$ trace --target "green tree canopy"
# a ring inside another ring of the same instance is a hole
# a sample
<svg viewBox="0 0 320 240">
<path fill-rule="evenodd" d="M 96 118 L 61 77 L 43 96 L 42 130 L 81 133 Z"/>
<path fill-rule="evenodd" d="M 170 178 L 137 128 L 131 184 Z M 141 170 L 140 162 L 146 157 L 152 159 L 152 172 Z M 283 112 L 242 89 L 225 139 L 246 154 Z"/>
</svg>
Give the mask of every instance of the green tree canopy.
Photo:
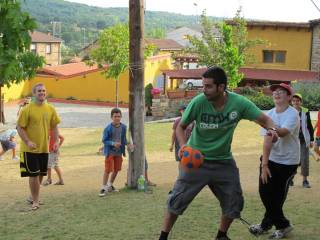
<svg viewBox="0 0 320 240">
<path fill-rule="evenodd" d="M 120 74 L 124 73 L 129 67 L 129 29 L 127 24 L 118 23 L 116 25 L 106 29 L 101 32 L 99 36 L 98 43 L 98 47 L 94 49 L 91 53 L 91 59 L 94 61 L 90 61 L 90 64 L 97 63 L 99 67 L 105 69 L 105 74 L 106 78 L 112 78 L 116 80 L 116 103 L 118 103 L 118 81 Z M 147 57 L 150 56 L 154 50 L 154 47 L 147 45 L 144 52 L 146 58 Z M 137 67 L 142 67 L 140 66 L 134 66 Z M 108 66 L 105 68 L 106 64 Z"/>
<path fill-rule="evenodd" d="M 2 0 L 0 3 L 0 86 L 9 86 L 13 83 L 18 83 L 24 80 L 29 79 L 35 75 L 37 69 L 43 65 L 44 61 L 43 57 L 39 57 L 29 51 L 31 42 L 30 32 L 36 28 L 36 22 L 26 13 L 21 11 L 19 2 L 14 0 Z"/>
<path fill-rule="evenodd" d="M 240 67 L 244 66 L 246 62 L 249 58 L 246 52 L 247 49 L 260 43 L 259 39 L 251 41 L 247 39 L 247 35 L 246 22 L 243 17 L 240 17 L 241 9 L 237 11 L 236 15 L 229 24 L 224 21 L 220 22 L 214 22 L 206 16 L 205 12 L 201 15 L 202 35 L 202 39 L 195 36 L 186 36 L 192 45 L 185 51 L 197 55 L 199 60 L 199 65 L 208 67 L 213 66 L 220 66 L 224 68 L 228 77 L 228 87 L 233 88 L 237 87 L 243 76 L 239 71 Z"/>
</svg>

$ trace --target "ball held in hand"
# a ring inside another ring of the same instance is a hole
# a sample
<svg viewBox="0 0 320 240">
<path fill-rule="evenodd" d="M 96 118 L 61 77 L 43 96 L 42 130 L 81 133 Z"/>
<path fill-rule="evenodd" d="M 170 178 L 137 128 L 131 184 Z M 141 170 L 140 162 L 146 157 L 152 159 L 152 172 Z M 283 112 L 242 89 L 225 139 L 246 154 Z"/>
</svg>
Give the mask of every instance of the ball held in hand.
<svg viewBox="0 0 320 240">
<path fill-rule="evenodd" d="M 200 167 L 204 160 L 204 156 L 203 155 L 200 151 L 189 146 L 186 146 L 181 149 L 181 159 L 180 163 L 182 167 L 188 170 L 196 169 Z"/>
</svg>

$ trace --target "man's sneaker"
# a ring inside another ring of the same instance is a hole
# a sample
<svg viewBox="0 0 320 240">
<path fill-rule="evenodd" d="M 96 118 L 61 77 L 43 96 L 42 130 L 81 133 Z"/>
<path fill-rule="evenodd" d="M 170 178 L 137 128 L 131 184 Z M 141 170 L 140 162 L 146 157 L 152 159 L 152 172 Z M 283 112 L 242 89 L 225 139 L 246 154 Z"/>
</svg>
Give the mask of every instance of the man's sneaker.
<svg viewBox="0 0 320 240">
<path fill-rule="evenodd" d="M 14 161 L 19 161 L 20 160 L 18 156 L 15 156 L 11 159 Z"/>
<path fill-rule="evenodd" d="M 254 225 L 250 225 L 248 229 L 251 234 L 255 235 L 259 235 L 267 233 L 269 229 L 263 229 L 261 225 L 262 224 L 252 224 Z"/>
<path fill-rule="evenodd" d="M 309 184 L 308 180 L 304 180 L 302 185 L 304 189 L 305 188 L 311 188 L 310 184 Z"/>
<path fill-rule="evenodd" d="M 269 239 L 281 239 L 287 236 L 287 234 L 293 230 L 293 228 L 290 224 L 289 226 L 283 229 L 276 230 L 276 231 L 272 233 L 269 237 Z"/>
<path fill-rule="evenodd" d="M 106 196 L 108 191 L 104 189 L 101 189 L 99 195 L 101 197 L 102 197 Z"/>
<path fill-rule="evenodd" d="M 108 187 L 108 192 L 119 192 L 118 188 L 117 190 L 113 185 L 109 186 Z"/>
<path fill-rule="evenodd" d="M 231 240 L 229 237 L 225 236 L 221 237 L 216 237 L 215 240 Z"/>
</svg>

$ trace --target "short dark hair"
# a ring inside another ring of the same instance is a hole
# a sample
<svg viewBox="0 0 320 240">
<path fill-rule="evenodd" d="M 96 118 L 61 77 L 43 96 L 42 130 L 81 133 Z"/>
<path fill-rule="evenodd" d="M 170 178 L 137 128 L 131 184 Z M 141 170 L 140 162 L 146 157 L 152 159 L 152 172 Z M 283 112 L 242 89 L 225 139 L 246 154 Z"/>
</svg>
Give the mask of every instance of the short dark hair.
<svg viewBox="0 0 320 240">
<path fill-rule="evenodd" d="M 120 113 L 121 117 L 122 115 L 122 113 L 120 109 L 118 108 L 113 108 L 111 111 L 111 118 L 114 114 L 119 113 Z"/>
<path fill-rule="evenodd" d="M 207 69 L 205 73 L 203 73 L 202 77 L 205 78 L 209 78 L 213 79 L 215 85 L 219 86 L 217 85 L 224 84 L 226 89 L 227 84 L 227 76 L 224 70 L 220 67 L 215 66 Z"/>
</svg>

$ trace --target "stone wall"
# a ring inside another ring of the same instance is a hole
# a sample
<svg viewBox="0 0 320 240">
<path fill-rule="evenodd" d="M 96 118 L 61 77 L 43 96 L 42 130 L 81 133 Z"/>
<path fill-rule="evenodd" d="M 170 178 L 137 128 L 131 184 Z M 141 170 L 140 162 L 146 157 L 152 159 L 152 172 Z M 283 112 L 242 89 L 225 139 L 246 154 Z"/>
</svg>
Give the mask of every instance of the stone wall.
<svg viewBox="0 0 320 240">
<path fill-rule="evenodd" d="M 179 116 L 179 112 L 178 110 L 180 105 L 186 105 L 190 102 L 191 98 L 186 98 L 170 99 L 163 95 L 162 95 L 158 98 L 153 98 L 152 101 L 152 108 L 151 106 L 153 120 L 157 120 L 162 119 L 171 118 Z"/>
<path fill-rule="evenodd" d="M 316 71 L 316 72 L 320 71 L 320 24 L 318 23 L 313 26 L 313 33 L 312 44 L 311 67 L 311 71 Z"/>
</svg>

